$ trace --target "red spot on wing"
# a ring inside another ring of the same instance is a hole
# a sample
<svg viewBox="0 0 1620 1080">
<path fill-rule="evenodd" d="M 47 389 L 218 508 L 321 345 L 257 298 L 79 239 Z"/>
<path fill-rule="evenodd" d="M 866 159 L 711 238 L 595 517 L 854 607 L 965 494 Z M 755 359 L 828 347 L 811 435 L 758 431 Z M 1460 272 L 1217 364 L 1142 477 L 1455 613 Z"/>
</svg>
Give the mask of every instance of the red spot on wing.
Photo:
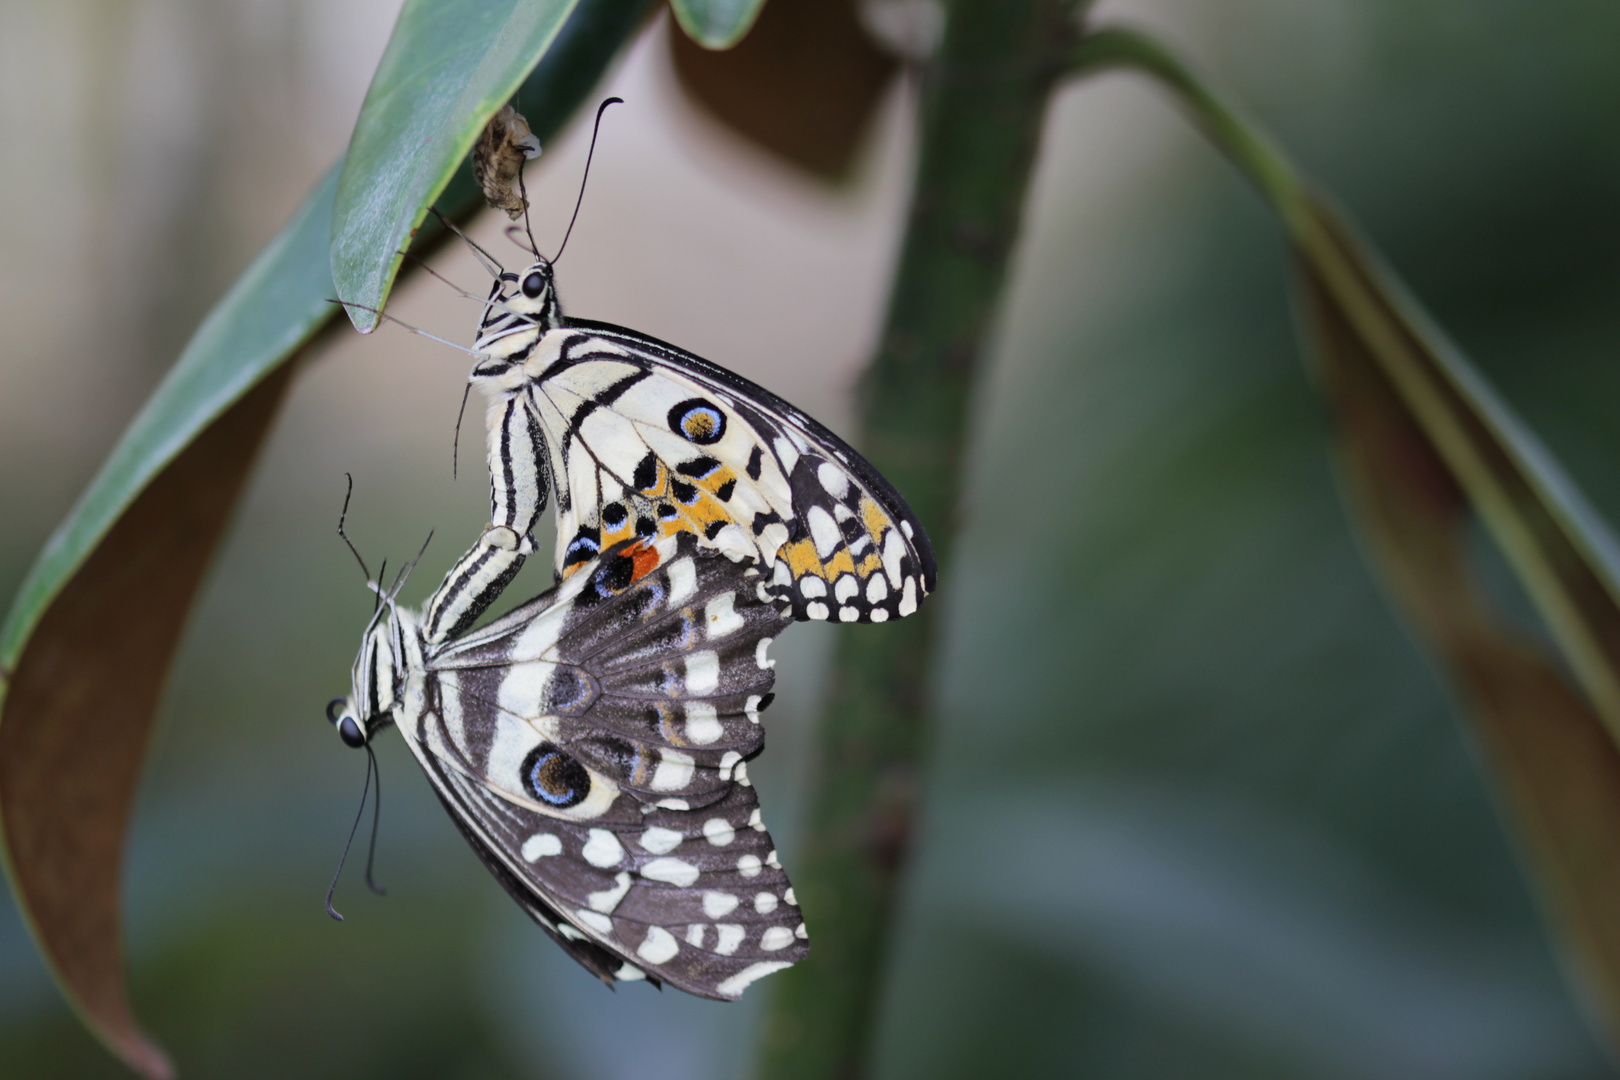
<svg viewBox="0 0 1620 1080">
<path fill-rule="evenodd" d="M 645 541 L 639 540 L 622 550 L 621 556 L 631 559 L 633 568 L 631 583 L 638 581 L 658 568 L 661 560 L 657 551 L 647 545 Z"/>
</svg>

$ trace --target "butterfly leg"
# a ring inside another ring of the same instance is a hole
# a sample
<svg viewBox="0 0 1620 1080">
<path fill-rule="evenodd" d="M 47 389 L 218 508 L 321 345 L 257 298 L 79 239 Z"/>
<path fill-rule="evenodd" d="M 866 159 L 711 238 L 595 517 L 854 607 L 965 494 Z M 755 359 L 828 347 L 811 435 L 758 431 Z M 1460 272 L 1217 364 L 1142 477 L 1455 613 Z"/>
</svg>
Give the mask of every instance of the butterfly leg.
<svg viewBox="0 0 1620 1080">
<path fill-rule="evenodd" d="M 461 635 L 496 599 L 520 570 L 524 559 L 536 549 L 532 531 L 548 501 L 546 450 L 542 429 L 516 395 L 501 395 L 490 400 L 487 418 L 488 436 L 487 457 L 491 478 L 491 523 L 467 553 L 454 565 L 428 603 L 424 629 L 427 642 L 436 643 Z"/>
</svg>

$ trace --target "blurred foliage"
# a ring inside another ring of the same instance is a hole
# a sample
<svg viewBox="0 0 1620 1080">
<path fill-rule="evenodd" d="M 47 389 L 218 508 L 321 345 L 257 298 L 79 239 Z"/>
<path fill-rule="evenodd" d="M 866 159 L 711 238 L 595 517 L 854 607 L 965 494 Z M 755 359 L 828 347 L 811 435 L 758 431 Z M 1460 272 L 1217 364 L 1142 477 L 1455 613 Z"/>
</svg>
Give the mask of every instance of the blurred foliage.
<svg viewBox="0 0 1620 1080">
<path fill-rule="evenodd" d="M 1105 228 L 1070 194 L 1104 105 L 1149 128 L 1163 108 L 1151 89 L 1088 85 L 1063 95 L 1051 125 L 989 383 L 977 400 L 971 472 L 953 576 L 938 594 L 943 639 L 934 691 L 941 727 L 881 1025 L 880 1077 L 1162 1077 L 1601 1077 L 1613 1072 L 1577 1015 L 1467 740 L 1434 673 L 1387 608 L 1354 542 L 1330 468 L 1328 426 L 1300 366 L 1284 251 L 1274 220 L 1224 164 L 1186 135 Z M 327 543 L 328 522 L 281 523 L 263 492 L 240 524 L 187 636 L 130 853 L 134 994 L 190 1076 L 719 1076 L 739 1071 L 752 1041 L 751 1010 L 595 987 L 507 907 L 394 745 L 387 750 L 382 903 L 339 891 L 366 914 L 334 933 L 315 906 L 359 781 L 315 713 L 351 657 L 356 587 L 308 553 Z M 1613 289 L 1620 278 L 1615 10 L 1583 0 L 1451 4 L 1238 6 L 1219 74 L 1350 207 L 1416 290 L 1550 446 L 1609 520 L 1620 519 Z M 0 917 L 0 1069 L 7 1077 L 122 1075 L 53 995 L 12 910 Z M 785 639 L 778 723 L 795 697 L 813 713 L 814 635 Z M 1485 543 L 1478 546 L 1502 604 L 1531 629 L 1534 616 Z M 1331 64 L 1291 39 L 1313 18 L 1339 19 Z M 0 538 L 0 585 L 19 581 L 26 553 Z M 789 770 L 774 732 L 760 787 Z M 397 522 L 379 510 L 371 535 L 398 537 Z M 242 608 L 265 612 L 265 624 L 244 630 Z"/>
</svg>

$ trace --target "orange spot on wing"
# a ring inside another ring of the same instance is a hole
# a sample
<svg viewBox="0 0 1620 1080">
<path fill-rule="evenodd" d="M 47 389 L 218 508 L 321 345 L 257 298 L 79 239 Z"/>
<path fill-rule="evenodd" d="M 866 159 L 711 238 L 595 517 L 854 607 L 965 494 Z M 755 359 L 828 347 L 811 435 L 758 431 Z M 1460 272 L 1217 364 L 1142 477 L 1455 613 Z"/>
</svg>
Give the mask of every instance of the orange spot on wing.
<svg viewBox="0 0 1620 1080">
<path fill-rule="evenodd" d="M 864 558 L 857 571 L 860 577 L 864 579 L 882 568 L 881 558 L 876 553 L 870 553 Z"/>
<path fill-rule="evenodd" d="M 859 511 L 865 529 L 873 538 L 874 544 L 880 546 L 885 533 L 892 525 L 890 518 L 874 501 L 863 495 L 860 500 Z"/>
<path fill-rule="evenodd" d="M 779 553 L 787 562 L 789 568 L 795 578 L 810 574 L 825 577 L 819 557 L 811 539 L 806 538 L 794 543 L 783 545 Z"/>
<path fill-rule="evenodd" d="M 623 550 L 622 555 L 632 560 L 633 571 L 632 582 L 639 581 L 648 574 L 657 569 L 660 563 L 660 556 L 656 550 L 646 545 L 645 541 L 638 541 Z"/>
<path fill-rule="evenodd" d="M 623 525 L 612 532 L 603 531 L 600 543 L 601 548 L 605 550 L 622 541 L 628 539 L 633 535 L 634 523 L 634 515 L 628 515 Z"/>
<path fill-rule="evenodd" d="M 824 576 L 829 580 L 834 580 L 843 573 L 853 573 L 855 568 L 852 556 L 846 547 L 841 547 L 825 565 L 824 570 Z"/>
</svg>

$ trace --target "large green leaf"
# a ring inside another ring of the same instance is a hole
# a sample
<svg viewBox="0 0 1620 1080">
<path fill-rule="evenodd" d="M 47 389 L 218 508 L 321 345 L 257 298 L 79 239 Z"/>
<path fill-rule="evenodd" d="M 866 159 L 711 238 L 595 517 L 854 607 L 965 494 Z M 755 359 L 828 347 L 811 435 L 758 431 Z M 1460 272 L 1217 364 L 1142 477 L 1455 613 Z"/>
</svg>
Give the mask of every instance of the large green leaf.
<svg viewBox="0 0 1620 1080">
<path fill-rule="evenodd" d="M 740 41 L 753 25 L 764 5 L 764 0 L 671 0 L 671 7 L 680 26 L 691 39 L 706 48 L 713 50 L 729 49 Z"/>
<path fill-rule="evenodd" d="M 450 182 L 491 116 L 517 92 L 521 83 L 553 46 L 579 0 L 407 0 L 366 96 L 351 141 L 337 191 L 331 238 L 331 273 L 341 298 L 361 306 L 348 309 L 355 326 L 366 333 L 374 328 L 382 309 L 409 243 L 432 205 Z"/>
</svg>

